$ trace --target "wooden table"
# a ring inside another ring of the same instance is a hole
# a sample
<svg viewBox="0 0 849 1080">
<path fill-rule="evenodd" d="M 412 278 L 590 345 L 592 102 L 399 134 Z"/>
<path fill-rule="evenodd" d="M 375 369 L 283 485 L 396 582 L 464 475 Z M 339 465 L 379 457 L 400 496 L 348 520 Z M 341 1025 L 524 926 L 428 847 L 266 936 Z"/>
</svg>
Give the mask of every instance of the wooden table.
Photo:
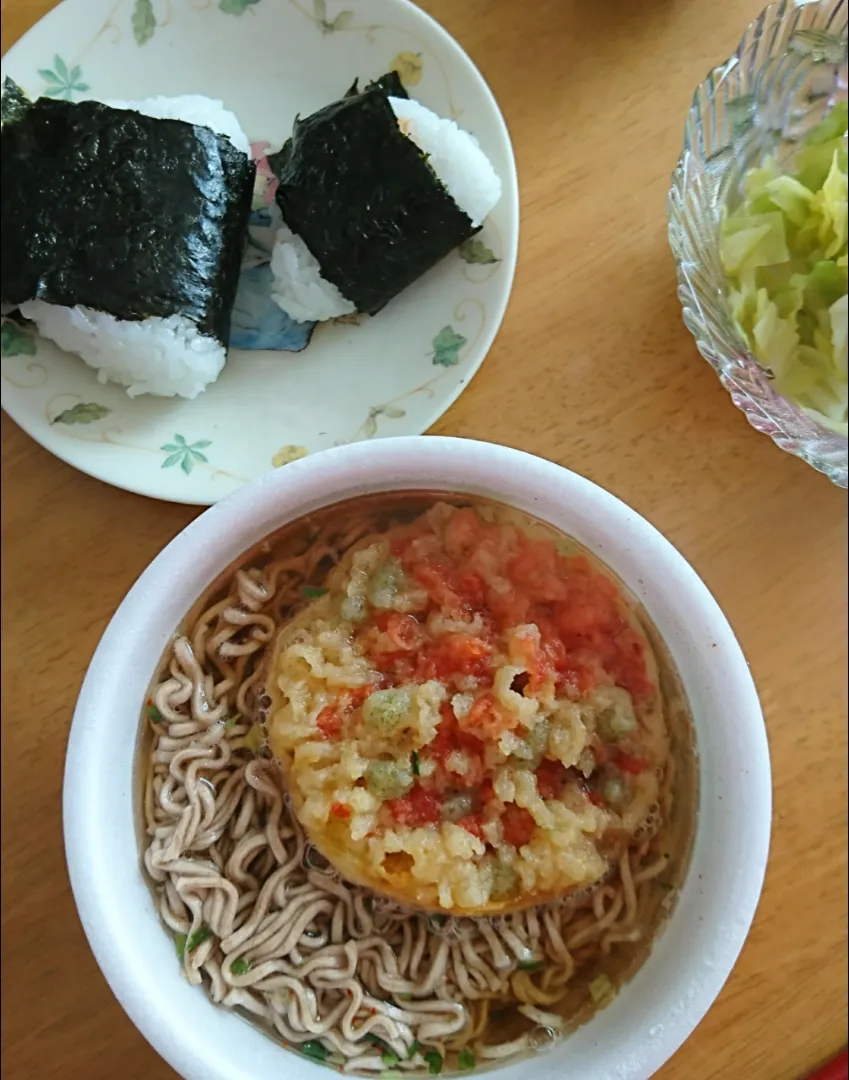
<svg viewBox="0 0 849 1080">
<path fill-rule="evenodd" d="M 464 44 L 489 81 L 506 115 L 518 158 L 523 215 L 521 252 L 513 299 L 491 355 L 471 387 L 436 427 L 437 432 L 508 443 L 568 465 L 619 495 L 658 526 L 697 568 L 735 626 L 759 686 L 771 741 L 775 786 L 774 837 L 766 888 L 748 944 L 720 999 L 692 1038 L 659 1075 L 660 1080 L 798 1080 L 838 1050 L 846 1039 L 847 810 L 846 598 L 847 514 L 845 493 L 753 431 L 734 408 L 682 324 L 666 237 L 664 200 L 692 90 L 710 66 L 728 56 L 760 0 L 533 0 L 430 0 L 425 5 Z M 89 658 L 114 609 L 147 563 L 198 511 L 112 490 L 51 457 L 2 416 L 2 736 L 2 1075 L 11 1080 L 161 1080 L 175 1077 L 127 1020 L 95 966 L 74 910 L 63 858 L 60 801 L 65 743 L 77 692 Z M 4 50 L 54 4 L 51 0 L 2 0 Z"/>
</svg>

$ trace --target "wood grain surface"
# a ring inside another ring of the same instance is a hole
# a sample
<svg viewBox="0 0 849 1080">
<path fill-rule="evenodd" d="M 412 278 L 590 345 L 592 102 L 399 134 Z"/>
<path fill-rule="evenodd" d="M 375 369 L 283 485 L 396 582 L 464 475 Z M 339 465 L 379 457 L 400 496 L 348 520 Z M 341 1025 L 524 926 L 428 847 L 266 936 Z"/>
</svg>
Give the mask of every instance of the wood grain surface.
<svg viewBox="0 0 849 1080">
<path fill-rule="evenodd" d="M 775 794 L 774 833 L 765 891 L 747 946 L 719 1000 L 691 1039 L 658 1075 L 661 1080 L 800 1080 L 846 1043 L 847 887 L 847 506 L 845 493 L 748 426 L 697 351 L 681 320 L 666 237 L 665 197 L 692 91 L 709 67 L 727 57 L 759 7 L 758 0 L 427 0 L 424 6 L 464 45 L 491 85 L 508 121 L 518 161 L 522 212 L 520 257 L 513 296 L 502 330 L 478 377 L 434 431 L 509 444 L 560 462 L 611 490 L 657 525 L 695 566 L 729 616 L 751 663 L 763 702 L 771 745 Z M 63 760 L 73 706 L 87 663 L 111 614 L 148 561 L 198 513 L 196 509 L 155 502 L 107 487 L 53 458 L 2 415 L 2 1071 L 7 1080 L 171 1080 L 175 1075 L 135 1031 L 99 974 L 75 913 L 63 858 L 60 808 Z M 54 4 L 49 0 L 2 0 L 2 43 L 5 50 Z"/>
</svg>

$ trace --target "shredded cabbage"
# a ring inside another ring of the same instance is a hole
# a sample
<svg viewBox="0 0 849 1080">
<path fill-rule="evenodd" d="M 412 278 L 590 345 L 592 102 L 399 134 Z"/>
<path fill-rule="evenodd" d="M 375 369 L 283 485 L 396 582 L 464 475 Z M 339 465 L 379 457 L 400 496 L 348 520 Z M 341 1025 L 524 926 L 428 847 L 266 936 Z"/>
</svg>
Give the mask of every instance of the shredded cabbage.
<svg viewBox="0 0 849 1080">
<path fill-rule="evenodd" d="M 808 137 L 795 159 L 795 175 L 785 173 L 772 158 L 745 173 L 742 203 L 723 216 L 719 251 L 728 278 L 731 313 L 755 357 L 774 377 L 777 390 L 797 403 L 816 423 L 847 436 L 847 238 L 849 230 L 847 215 L 847 102 L 838 103 Z"/>
</svg>

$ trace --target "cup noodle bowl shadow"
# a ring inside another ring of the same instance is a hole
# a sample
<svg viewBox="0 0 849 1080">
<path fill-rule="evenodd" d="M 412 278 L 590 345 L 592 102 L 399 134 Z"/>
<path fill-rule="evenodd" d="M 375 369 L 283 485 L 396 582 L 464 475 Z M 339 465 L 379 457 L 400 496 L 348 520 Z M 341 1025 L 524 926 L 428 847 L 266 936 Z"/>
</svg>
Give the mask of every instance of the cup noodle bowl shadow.
<svg viewBox="0 0 849 1080">
<path fill-rule="evenodd" d="M 253 1080 L 282 1074 L 289 1080 L 321 1080 L 327 1070 L 284 1049 L 236 1015 L 212 1004 L 201 989 L 185 982 L 140 871 L 134 812 L 134 762 L 140 711 L 149 681 L 172 633 L 194 602 L 231 562 L 265 536 L 309 512 L 360 494 L 417 489 L 476 494 L 505 502 L 572 535 L 616 571 L 648 611 L 679 672 L 693 712 L 700 769 L 698 820 L 690 866 L 678 903 L 645 964 L 611 1005 L 545 1054 L 498 1070 L 499 1080 L 560 1080 L 567 1073 L 588 1080 L 647 1080 L 683 1043 L 714 1001 L 734 965 L 752 921 L 762 885 L 769 845 L 771 790 L 767 741 L 758 699 L 744 656 L 716 602 L 683 557 L 647 522 L 606 491 L 552 463 L 504 447 L 456 439 L 429 437 L 378 440 L 334 449 L 291 464 L 256 481 L 204 513 L 165 548 L 129 592 L 106 631 L 92 661 L 76 707 L 67 754 L 64 789 L 65 851 L 78 910 L 95 957 L 121 1005 L 152 1045 L 187 1080 Z"/>
</svg>

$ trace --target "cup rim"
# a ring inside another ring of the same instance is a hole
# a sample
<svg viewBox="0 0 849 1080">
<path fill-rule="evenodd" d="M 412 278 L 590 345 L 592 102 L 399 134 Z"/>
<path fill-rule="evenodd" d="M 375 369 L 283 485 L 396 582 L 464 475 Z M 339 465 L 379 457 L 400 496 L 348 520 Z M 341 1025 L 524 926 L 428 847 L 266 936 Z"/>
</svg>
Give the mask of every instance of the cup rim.
<svg viewBox="0 0 849 1080">
<path fill-rule="evenodd" d="M 280 1053 L 290 1053 L 284 1069 L 293 1080 L 321 1080 L 320 1066 L 280 1048 L 270 1037 L 220 1008 L 182 978 L 141 871 L 133 793 L 139 716 L 152 674 L 175 627 L 218 574 L 256 542 L 289 521 L 357 494 L 420 489 L 471 493 L 498 499 L 567 531 L 610 566 L 643 603 L 670 652 L 693 708 L 700 767 L 699 809 L 689 869 L 676 906 L 643 965 L 610 1005 L 544 1055 L 499 1069 L 502 1080 L 555 1080 L 567 1064 L 586 1080 L 647 1080 L 684 1042 L 718 995 L 742 948 L 760 896 L 768 854 L 771 817 L 770 762 L 763 716 L 745 657 L 716 601 L 683 557 L 654 527 L 607 491 L 556 464 L 502 446 L 446 437 L 403 437 L 347 445 L 297 461 L 247 485 L 197 518 L 154 559 L 123 600 L 97 647 L 79 695 L 68 744 L 63 795 L 65 853 L 78 912 L 98 964 L 123 1008 L 149 1042 L 185 1080 L 251 1080 L 280 1066 Z"/>
</svg>

